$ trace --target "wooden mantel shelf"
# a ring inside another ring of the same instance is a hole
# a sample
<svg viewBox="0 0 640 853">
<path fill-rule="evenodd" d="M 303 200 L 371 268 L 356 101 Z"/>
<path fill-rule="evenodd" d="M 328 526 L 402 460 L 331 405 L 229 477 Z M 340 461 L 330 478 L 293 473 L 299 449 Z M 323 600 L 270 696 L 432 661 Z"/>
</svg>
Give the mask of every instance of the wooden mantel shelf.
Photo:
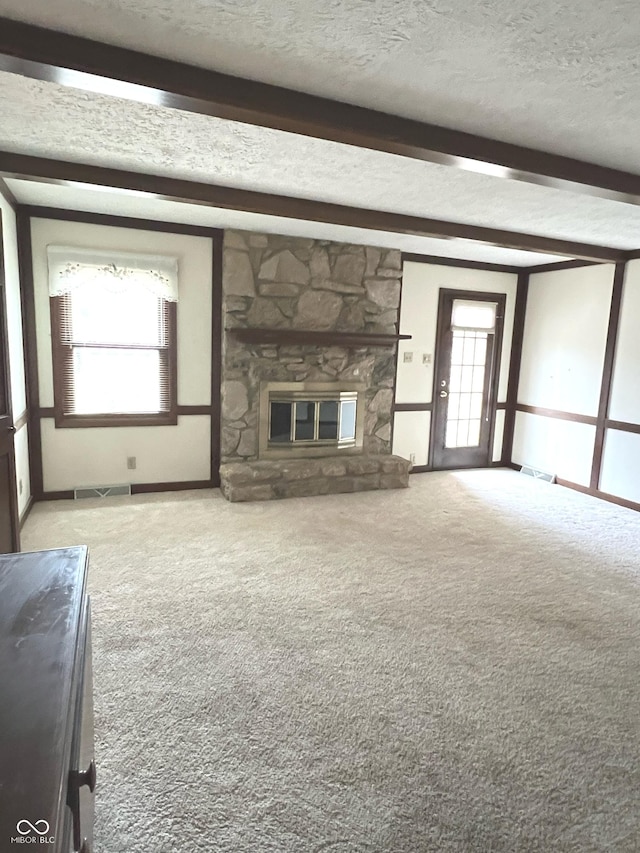
<svg viewBox="0 0 640 853">
<path fill-rule="evenodd" d="M 308 330 L 252 328 L 240 327 L 242 328 L 228 328 L 224 331 L 240 341 L 249 344 L 298 345 L 339 346 L 348 348 L 367 347 L 383 347 L 392 346 L 400 340 L 411 340 L 411 335 Z"/>
</svg>

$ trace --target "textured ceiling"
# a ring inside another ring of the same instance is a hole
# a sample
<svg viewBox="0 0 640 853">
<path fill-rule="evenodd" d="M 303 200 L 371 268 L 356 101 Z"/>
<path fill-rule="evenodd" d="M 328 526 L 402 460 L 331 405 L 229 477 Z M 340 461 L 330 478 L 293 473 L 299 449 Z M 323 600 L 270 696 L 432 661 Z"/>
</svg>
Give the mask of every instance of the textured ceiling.
<svg viewBox="0 0 640 853">
<path fill-rule="evenodd" d="M 2 72 L 0 76 L 0 148 L 23 153 L 158 174 L 349 205 L 500 228 L 628 249 L 640 247 L 640 207 L 481 175 L 387 154 L 218 119 L 75 90 Z"/>
<path fill-rule="evenodd" d="M 240 211 L 230 211 L 198 205 L 174 202 L 141 195 L 88 189 L 76 186 L 54 185 L 30 181 L 8 179 L 7 184 L 18 201 L 25 204 L 109 214 L 219 228 L 230 228 L 331 240 L 350 243 L 396 248 L 406 252 L 510 265 L 525 266 L 555 262 L 563 259 L 556 256 L 514 250 L 462 240 L 444 240 L 368 230 L 331 224 L 307 222 Z"/>
<path fill-rule="evenodd" d="M 356 103 L 508 141 L 635 171 L 640 160 L 640 117 L 638 44 L 640 40 L 640 18 L 636 0 L 582 0 L 402 0 L 179 0 L 0 0 L 0 14 L 61 30 L 235 74 Z"/>
</svg>

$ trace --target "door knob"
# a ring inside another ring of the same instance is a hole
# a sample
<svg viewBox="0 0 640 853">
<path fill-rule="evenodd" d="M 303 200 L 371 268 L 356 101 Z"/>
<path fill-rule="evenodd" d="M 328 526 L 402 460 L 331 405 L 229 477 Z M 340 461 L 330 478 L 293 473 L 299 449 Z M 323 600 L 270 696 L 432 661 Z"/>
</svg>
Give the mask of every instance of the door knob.
<svg viewBox="0 0 640 853">
<path fill-rule="evenodd" d="M 441 390 L 439 395 L 441 398 L 445 398 L 448 396 L 448 392 L 444 390 Z"/>
<path fill-rule="evenodd" d="M 88 769 L 85 771 L 76 771 L 73 775 L 75 786 L 78 788 L 85 786 L 89 787 L 90 792 L 94 792 L 96 784 L 96 767 L 95 760 L 92 760 L 89 765 Z"/>
</svg>

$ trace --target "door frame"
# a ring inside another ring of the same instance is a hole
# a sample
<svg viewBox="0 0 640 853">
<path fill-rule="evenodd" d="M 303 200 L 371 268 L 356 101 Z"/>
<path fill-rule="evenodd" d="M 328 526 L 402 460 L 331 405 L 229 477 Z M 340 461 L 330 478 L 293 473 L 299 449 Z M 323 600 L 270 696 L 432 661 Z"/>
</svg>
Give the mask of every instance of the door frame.
<svg viewBox="0 0 640 853">
<path fill-rule="evenodd" d="M 507 294 L 485 291 L 477 291 L 452 288 L 439 288 L 436 336 L 434 348 L 434 361 L 430 431 L 429 442 L 429 467 L 433 470 L 454 470 L 479 466 L 475 465 L 462 465 L 443 468 L 434 466 L 434 456 L 436 432 L 434 426 L 438 412 L 439 398 L 438 394 L 443 366 L 440 344 L 450 318 L 445 311 L 445 303 L 450 298 L 477 301 L 497 302 L 496 322 L 493 351 L 494 368 L 489 387 L 488 407 L 489 411 L 489 437 L 487 463 L 485 467 L 491 467 L 495 434 L 495 428 L 504 328 L 504 322 Z"/>
<path fill-rule="evenodd" d="M 9 498 L 11 518 L 11 533 L 13 552 L 17 554 L 21 549 L 20 534 L 20 524 L 18 504 L 17 474 L 15 456 L 15 429 L 12 406 L 12 391 L 9 352 L 8 326 L 4 245 L 4 235 L 2 211 L 0 209 L 0 297 L 1 301 L 0 310 L 0 358 L 4 373 L 6 404 L 6 416 L 9 422 L 9 434 L 7 438 L 10 444 L 10 449 L 8 453 L 9 465 Z"/>
</svg>

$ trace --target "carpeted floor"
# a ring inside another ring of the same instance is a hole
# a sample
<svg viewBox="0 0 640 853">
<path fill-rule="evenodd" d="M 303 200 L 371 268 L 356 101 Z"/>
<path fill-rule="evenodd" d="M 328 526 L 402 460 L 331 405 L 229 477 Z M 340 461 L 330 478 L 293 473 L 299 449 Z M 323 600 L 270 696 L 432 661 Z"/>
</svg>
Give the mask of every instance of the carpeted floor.
<svg viewBox="0 0 640 853">
<path fill-rule="evenodd" d="M 507 470 L 415 475 L 408 490 L 230 506 L 214 491 L 37 504 L 24 530 L 24 550 L 88 543 L 92 554 L 90 588 L 93 602 L 96 727 L 98 769 L 96 853 L 425 853 L 429 851 L 637 852 L 640 848 L 640 515 Z"/>
</svg>

